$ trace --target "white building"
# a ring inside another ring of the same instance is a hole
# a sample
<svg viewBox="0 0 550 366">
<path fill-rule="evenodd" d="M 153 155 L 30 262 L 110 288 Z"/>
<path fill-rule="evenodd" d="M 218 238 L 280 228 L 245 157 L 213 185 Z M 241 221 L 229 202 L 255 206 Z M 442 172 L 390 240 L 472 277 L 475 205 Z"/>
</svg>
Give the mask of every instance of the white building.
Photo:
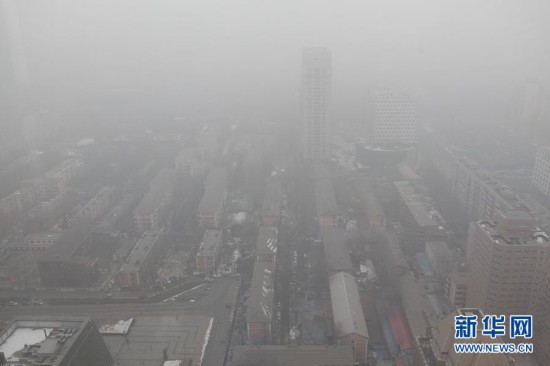
<svg viewBox="0 0 550 366">
<path fill-rule="evenodd" d="M 305 158 L 327 158 L 330 154 L 330 116 L 331 94 L 331 66 L 332 60 L 331 53 L 325 47 L 308 47 L 303 49 L 302 58 L 302 92 L 301 90 L 302 104 L 303 152 Z"/>
<path fill-rule="evenodd" d="M 533 185 L 545 195 L 550 196 L 550 146 L 538 147 L 537 154 L 534 169 L 532 180 Z"/>
<path fill-rule="evenodd" d="M 417 128 L 416 117 L 416 109 L 414 100 L 408 93 L 391 91 L 378 91 L 371 94 L 367 104 L 367 121 L 369 138 L 375 143 L 401 143 L 408 144 L 417 142 L 417 137 L 416 132 Z"/>
</svg>

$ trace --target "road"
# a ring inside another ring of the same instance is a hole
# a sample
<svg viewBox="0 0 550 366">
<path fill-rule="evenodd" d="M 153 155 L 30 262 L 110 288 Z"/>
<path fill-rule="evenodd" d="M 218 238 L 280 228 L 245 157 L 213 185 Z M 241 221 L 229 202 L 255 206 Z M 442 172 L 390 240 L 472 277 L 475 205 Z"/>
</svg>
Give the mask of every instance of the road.
<svg viewBox="0 0 550 366">
<path fill-rule="evenodd" d="M 90 316 L 94 318 L 125 318 L 143 315 L 161 314 L 166 315 L 176 314 L 187 315 L 200 315 L 209 316 L 214 319 L 210 335 L 210 339 L 205 353 L 202 366 L 222 366 L 225 353 L 227 338 L 231 331 L 230 315 L 232 310 L 225 304 L 232 303 L 234 307 L 235 296 L 239 283 L 239 278 L 229 277 L 227 278 L 219 278 L 212 282 L 210 290 L 199 297 L 193 302 L 189 301 L 179 302 L 179 301 L 148 304 L 133 303 L 129 304 L 60 305 L 26 306 L 5 306 L 0 309 L 0 321 L 5 322 L 17 317 L 26 316 Z"/>
</svg>

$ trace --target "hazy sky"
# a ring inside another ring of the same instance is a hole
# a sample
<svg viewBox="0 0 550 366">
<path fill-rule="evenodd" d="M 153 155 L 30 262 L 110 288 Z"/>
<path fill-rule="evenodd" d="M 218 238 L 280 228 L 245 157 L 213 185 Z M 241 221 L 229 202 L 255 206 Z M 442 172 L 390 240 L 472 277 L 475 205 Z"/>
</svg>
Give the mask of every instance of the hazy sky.
<svg viewBox="0 0 550 366">
<path fill-rule="evenodd" d="M 345 114 L 358 108 L 366 89 L 379 86 L 399 87 L 417 90 L 425 99 L 451 105 L 486 102 L 490 105 L 500 105 L 509 95 L 512 89 L 529 76 L 548 84 L 550 62 L 550 2 L 542 0 L 368 0 L 359 1 L 281 0 L 277 1 L 93 0 L 15 0 L 19 5 L 23 42 L 26 46 L 31 78 L 40 85 L 51 86 L 55 91 L 139 89 L 170 100 L 181 100 L 181 105 L 214 105 L 223 108 L 255 108 L 266 110 L 295 107 L 300 84 L 301 47 L 321 45 L 329 47 L 333 54 L 333 85 L 335 108 Z"/>
</svg>

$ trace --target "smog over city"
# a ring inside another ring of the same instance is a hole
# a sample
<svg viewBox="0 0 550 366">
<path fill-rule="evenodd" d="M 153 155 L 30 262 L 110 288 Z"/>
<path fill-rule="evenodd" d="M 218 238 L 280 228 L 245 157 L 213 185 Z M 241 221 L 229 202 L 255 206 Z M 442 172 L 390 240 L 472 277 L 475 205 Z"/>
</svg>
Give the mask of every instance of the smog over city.
<svg viewBox="0 0 550 366">
<path fill-rule="evenodd" d="M 0 365 L 179 366 L 375 366 L 550 365 L 550 122 L 550 3 L 542 0 L 386 0 L 342 1 L 0 0 Z"/>
</svg>

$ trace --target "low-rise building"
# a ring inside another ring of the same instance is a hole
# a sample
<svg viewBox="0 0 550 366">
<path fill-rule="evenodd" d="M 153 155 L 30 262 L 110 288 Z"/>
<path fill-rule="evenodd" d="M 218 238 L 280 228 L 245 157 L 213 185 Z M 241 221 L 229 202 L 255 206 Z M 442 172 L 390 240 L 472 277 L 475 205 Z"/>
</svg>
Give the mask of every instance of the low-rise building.
<svg viewBox="0 0 550 366">
<path fill-rule="evenodd" d="M 78 208 L 76 212 L 69 221 L 69 226 L 76 221 L 82 220 L 87 221 L 94 221 L 104 214 L 111 205 L 114 193 L 114 187 L 107 186 L 102 188 L 99 192 L 82 206 Z"/>
<path fill-rule="evenodd" d="M 448 274 L 457 270 L 459 262 L 458 256 L 450 249 L 445 241 L 431 241 L 426 243 L 425 248 L 425 253 L 427 257 L 430 261 L 433 267 L 434 275 L 440 279 L 444 279 Z"/>
<path fill-rule="evenodd" d="M 0 355 L 4 356 L 8 362 L 0 360 L 0 364 L 15 365 L 41 365 L 64 366 L 76 365 L 99 366 L 109 366 L 113 364 L 113 359 L 93 320 L 85 317 L 25 317 L 14 319 L 0 334 Z"/>
<path fill-rule="evenodd" d="M 410 247 L 418 249 L 424 249 L 424 244 L 429 241 L 449 241 L 453 238 L 453 233 L 440 213 L 435 209 L 433 200 L 421 191 L 415 183 L 407 181 L 395 181 L 394 185 L 397 192 L 399 204 L 399 214 L 403 227 L 403 241 Z"/>
<path fill-rule="evenodd" d="M 206 230 L 196 256 L 196 264 L 198 272 L 209 275 L 214 274 L 218 266 L 219 257 L 221 252 L 222 240 L 222 235 L 220 230 Z"/>
<path fill-rule="evenodd" d="M 175 181 L 176 177 L 174 169 L 162 169 L 151 182 L 149 190 L 133 212 L 135 225 L 139 231 L 160 229 L 163 225 L 164 216 L 168 205 L 172 198 L 175 185 Z"/>
<path fill-rule="evenodd" d="M 219 229 L 221 224 L 226 197 L 227 189 L 227 172 L 225 168 L 212 168 L 209 173 L 204 184 L 205 190 L 197 211 L 199 223 L 201 227 L 209 229 Z"/>
<path fill-rule="evenodd" d="M 350 257 L 350 253 L 347 247 L 346 238 L 343 229 L 329 228 L 325 228 L 322 232 L 323 248 L 326 266 L 329 276 L 341 272 L 353 273 L 353 266 Z"/>
<path fill-rule="evenodd" d="M 118 283 L 121 288 L 128 289 L 138 289 L 146 284 L 149 279 L 150 281 L 156 272 L 156 265 L 159 261 L 161 250 L 161 244 L 162 230 L 146 230 L 138 241 L 133 249 L 128 256 L 118 275 Z"/>
<path fill-rule="evenodd" d="M 276 227 L 261 226 L 259 230 L 256 247 L 256 261 L 265 262 L 271 262 L 275 263 L 277 255 L 277 239 L 278 231 Z"/>
<path fill-rule="evenodd" d="M 59 165 L 44 174 L 35 180 L 34 181 L 34 185 L 39 200 L 48 200 L 66 192 L 67 184 L 83 166 L 83 161 L 79 159 L 68 159 Z"/>
<path fill-rule="evenodd" d="M 354 276 L 344 272 L 340 272 L 329 277 L 329 281 L 333 320 L 336 339 L 338 344 L 352 346 L 355 361 L 362 365 L 366 362 L 369 336 L 357 285 Z"/>
<path fill-rule="evenodd" d="M 249 292 L 249 304 L 246 313 L 246 321 L 248 341 L 254 344 L 271 344 L 273 333 L 272 325 L 275 316 L 274 312 L 275 268 L 275 264 L 271 262 L 256 262 L 254 266 L 252 282 Z"/>
</svg>

